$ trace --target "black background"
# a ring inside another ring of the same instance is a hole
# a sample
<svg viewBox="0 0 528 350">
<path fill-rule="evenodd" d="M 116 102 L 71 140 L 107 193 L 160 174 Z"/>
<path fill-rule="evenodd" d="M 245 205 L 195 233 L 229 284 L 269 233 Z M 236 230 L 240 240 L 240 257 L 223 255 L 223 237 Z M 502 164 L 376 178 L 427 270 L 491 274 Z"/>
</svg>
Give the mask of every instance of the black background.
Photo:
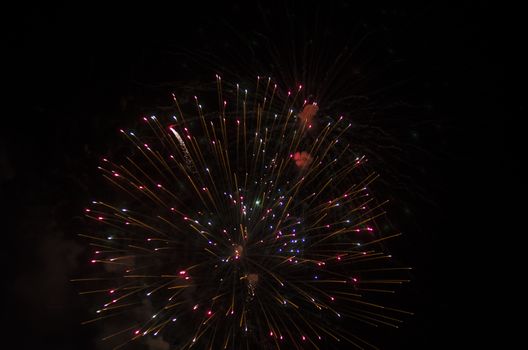
<svg viewBox="0 0 528 350">
<path fill-rule="evenodd" d="M 524 102 L 515 83 L 524 75 L 516 50 L 519 32 L 514 9 L 501 9 L 480 3 L 449 6 L 442 3 L 418 6 L 359 5 L 345 2 L 325 5 L 295 3 L 272 5 L 186 3 L 174 2 L 171 6 L 122 5 L 23 5 L 5 11 L 4 78 L 7 101 L 2 118 L 0 146 L 0 186 L 3 218 L 2 241 L 2 332 L 13 340 L 16 348 L 95 349 L 97 330 L 79 323 L 88 318 L 88 302 L 78 296 L 69 279 L 76 276 L 84 263 L 84 247 L 76 240 L 73 222 L 96 191 L 89 186 L 99 157 L 119 140 L 117 129 L 128 125 L 151 105 L 163 104 L 171 90 L 169 82 L 213 79 L 215 68 L 192 71 L 179 53 L 185 50 L 217 53 L 219 66 L 240 67 L 241 71 L 258 74 L 259 66 L 238 40 L 230 40 L 239 31 L 247 40 L 261 40 L 251 32 L 259 31 L 271 40 L 289 34 L 281 29 L 290 14 L 302 17 L 319 10 L 324 16 L 324 28 L 331 30 L 337 43 L 348 40 L 352 29 L 366 25 L 384 31 L 384 45 L 407 63 L 405 70 L 413 80 L 397 93 L 422 107 L 430 122 L 415 141 L 424 152 L 414 158 L 418 171 L 406 175 L 415 176 L 423 197 L 407 196 L 408 210 L 400 225 L 406 236 L 396 248 L 402 260 L 414 267 L 413 280 L 402 292 L 402 304 L 416 313 L 398 331 L 378 329 L 372 342 L 386 349 L 475 347 L 493 335 L 487 326 L 498 321 L 491 313 L 498 298 L 487 296 L 504 287 L 505 273 L 499 268 L 501 251 L 511 244 L 515 206 L 508 196 L 515 192 L 520 159 L 515 156 L 520 147 L 520 123 L 513 117 L 523 112 Z M 239 64 L 225 52 L 241 51 Z M 271 30 L 262 24 L 262 12 L 273 25 Z M 306 28 L 312 23 L 307 15 Z"/>
</svg>

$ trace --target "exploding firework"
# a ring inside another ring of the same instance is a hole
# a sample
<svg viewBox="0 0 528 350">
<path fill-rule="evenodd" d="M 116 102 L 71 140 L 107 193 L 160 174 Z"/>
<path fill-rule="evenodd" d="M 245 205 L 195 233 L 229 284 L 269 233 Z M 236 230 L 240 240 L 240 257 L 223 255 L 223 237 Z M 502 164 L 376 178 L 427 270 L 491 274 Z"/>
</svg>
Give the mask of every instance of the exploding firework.
<svg viewBox="0 0 528 350">
<path fill-rule="evenodd" d="M 118 160 L 103 159 L 100 169 L 119 197 L 113 202 L 93 201 L 85 215 L 96 222 L 94 230 L 80 236 L 88 240 L 93 252 L 91 260 L 93 276 L 77 279 L 83 294 L 93 294 L 97 306 L 95 318 L 86 322 L 118 322 L 123 326 L 102 338 L 118 348 L 137 341 L 157 339 L 177 349 L 310 349 L 335 348 L 336 342 L 362 348 L 374 347 L 357 332 L 358 324 L 398 326 L 403 311 L 378 304 L 376 295 L 393 292 L 394 287 L 406 281 L 401 277 L 403 268 L 394 265 L 382 242 L 399 234 L 384 231 L 379 223 L 384 217 L 384 202 L 378 202 L 370 192 L 377 176 L 365 166 L 367 159 L 356 151 L 348 137 L 349 121 L 338 115 L 318 119 L 318 105 L 313 101 L 303 100 L 300 86 L 293 92 L 282 93 L 270 79 L 259 78 L 253 92 L 225 84 L 218 76 L 214 100 L 195 97 L 194 103 L 180 104 L 175 96 L 174 116 L 145 116 L 141 132 L 121 131 L 134 147 Z M 205 107 L 218 104 L 217 108 Z"/>
</svg>

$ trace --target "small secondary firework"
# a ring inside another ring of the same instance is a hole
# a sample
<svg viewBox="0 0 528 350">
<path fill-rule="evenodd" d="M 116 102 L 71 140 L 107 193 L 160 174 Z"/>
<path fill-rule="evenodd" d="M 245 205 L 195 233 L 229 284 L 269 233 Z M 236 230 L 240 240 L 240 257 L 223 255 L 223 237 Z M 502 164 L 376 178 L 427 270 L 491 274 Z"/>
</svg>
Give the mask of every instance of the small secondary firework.
<svg viewBox="0 0 528 350">
<path fill-rule="evenodd" d="M 116 195 L 113 203 L 93 201 L 85 214 L 97 223 L 81 236 L 88 240 L 93 252 L 93 275 L 75 280 L 84 294 L 93 294 L 96 303 L 95 318 L 86 322 L 102 321 L 122 326 L 103 337 L 115 347 L 127 346 L 136 341 L 160 341 L 175 349 L 318 349 L 333 348 L 337 342 L 363 348 L 374 347 L 356 330 L 359 324 L 397 326 L 404 311 L 380 305 L 375 296 L 393 292 L 394 287 L 406 281 L 402 276 L 403 267 L 394 265 L 382 242 L 400 234 L 384 231 L 379 224 L 384 215 L 383 203 L 374 198 L 371 187 L 377 176 L 365 166 L 367 158 L 358 153 L 348 135 L 349 121 L 339 116 L 318 117 L 318 103 L 302 99 L 302 86 L 294 92 L 282 93 L 270 79 L 259 78 L 251 93 L 237 85 L 224 84 L 217 75 L 214 97 L 183 104 L 174 96 L 175 115 L 144 117 L 142 132 L 121 131 L 131 144 L 130 152 L 116 160 L 103 159 L 100 169 Z"/>
</svg>

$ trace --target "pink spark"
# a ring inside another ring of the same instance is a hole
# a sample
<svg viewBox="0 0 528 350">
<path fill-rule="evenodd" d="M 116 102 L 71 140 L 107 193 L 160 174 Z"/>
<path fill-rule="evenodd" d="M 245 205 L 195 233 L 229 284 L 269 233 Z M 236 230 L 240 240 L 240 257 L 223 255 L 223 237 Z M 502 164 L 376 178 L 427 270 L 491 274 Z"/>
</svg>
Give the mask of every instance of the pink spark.
<svg viewBox="0 0 528 350">
<path fill-rule="evenodd" d="M 311 155 L 307 152 L 305 151 L 301 151 L 303 152 L 296 152 L 293 156 L 295 163 L 298 168 L 303 169 L 307 167 L 311 163 L 313 159 Z"/>
</svg>

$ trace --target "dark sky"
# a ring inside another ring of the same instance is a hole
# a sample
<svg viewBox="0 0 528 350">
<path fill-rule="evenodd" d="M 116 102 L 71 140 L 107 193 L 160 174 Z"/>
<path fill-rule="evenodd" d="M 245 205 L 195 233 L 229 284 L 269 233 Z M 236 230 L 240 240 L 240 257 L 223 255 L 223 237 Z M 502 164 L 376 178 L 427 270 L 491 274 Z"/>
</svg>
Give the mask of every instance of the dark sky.
<svg viewBox="0 0 528 350">
<path fill-rule="evenodd" d="M 525 73 L 516 66 L 519 59 L 512 48 L 516 45 L 515 11 L 478 3 L 450 7 L 441 2 L 421 7 L 360 5 L 338 2 L 334 5 L 271 5 L 210 5 L 205 2 L 175 3 L 171 6 L 123 5 L 26 5 L 4 11 L 7 38 L 3 52 L 7 103 L 0 133 L 0 191 L 3 208 L 2 253 L 3 333 L 14 341 L 17 349 L 33 349 L 45 345 L 53 349 L 95 349 L 96 329 L 79 325 L 88 315 L 89 302 L 79 297 L 69 279 L 77 276 L 86 260 L 84 247 L 74 236 L 84 205 L 96 195 L 97 160 L 120 141 L 116 129 L 133 124 L 136 118 L 154 106 L 165 105 L 174 85 L 214 78 L 214 72 L 236 70 L 242 77 L 267 69 L 264 41 L 275 42 L 281 53 L 288 49 L 286 38 L 294 37 L 296 43 L 327 30 L 331 35 L 330 48 L 357 41 L 356 33 L 380 32 L 358 56 L 365 62 L 381 53 L 403 63 L 399 77 L 404 83 L 388 92 L 418 107 L 413 113 L 425 116 L 423 125 L 413 116 L 408 119 L 415 127 L 407 132 L 407 125 L 396 126 L 398 136 L 411 140 L 418 151 L 410 151 L 407 160 L 415 169 L 402 169 L 403 175 L 416 183 L 417 194 L 402 194 L 405 208 L 396 208 L 393 218 L 406 234 L 395 247 L 404 262 L 414 267 L 413 282 L 402 290 L 402 304 L 416 312 L 399 331 L 377 330 L 375 343 L 386 349 L 422 349 L 451 348 L 453 344 L 471 345 L 482 340 L 481 328 L 471 332 L 469 324 L 486 325 L 491 308 L 475 300 L 501 283 L 493 280 L 502 273 L 493 261 L 498 258 L 490 247 L 490 240 L 505 241 L 513 223 L 507 195 L 517 176 L 520 133 L 508 130 L 525 108 L 513 81 Z M 199 65 L 188 57 L 190 52 L 217 59 Z M 380 77 L 368 86 L 393 82 L 393 78 Z M 320 14 L 320 25 L 315 29 L 314 14 Z M 285 57 L 283 71 L 292 67 Z"/>
</svg>

